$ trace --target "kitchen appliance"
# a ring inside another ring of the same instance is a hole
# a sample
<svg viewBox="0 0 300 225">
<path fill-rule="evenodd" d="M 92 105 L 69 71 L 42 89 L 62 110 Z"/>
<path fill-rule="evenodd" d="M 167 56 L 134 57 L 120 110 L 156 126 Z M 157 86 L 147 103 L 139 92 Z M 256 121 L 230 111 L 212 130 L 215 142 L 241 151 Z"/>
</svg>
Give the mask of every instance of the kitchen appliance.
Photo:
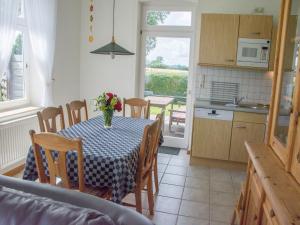
<svg viewBox="0 0 300 225">
<path fill-rule="evenodd" d="M 257 39 L 239 38 L 238 44 L 237 61 L 237 65 L 239 66 L 254 67 L 264 68 L 268 68 L 269 57 L 270 49 L 270 40 L 268 39 Z"/>
<path fill-rule="evenodd" d="M 233 119 L 233 111 L 219 110 L 214 109 L 200 108 L 195 108 L 195 112 L 194 116 L 197 118 L 201 118 L 215 120 L 228 121 L 232 121 Z"/>
</svg>

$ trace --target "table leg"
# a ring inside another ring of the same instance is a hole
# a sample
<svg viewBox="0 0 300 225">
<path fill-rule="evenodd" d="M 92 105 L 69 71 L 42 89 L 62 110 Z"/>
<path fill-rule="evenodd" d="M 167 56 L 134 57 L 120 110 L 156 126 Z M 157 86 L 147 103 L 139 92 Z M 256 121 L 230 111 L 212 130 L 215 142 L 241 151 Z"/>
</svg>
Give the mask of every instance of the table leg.
<svg viewBox="0 0 300 225">
<path fill-rule="evenodd" d="M 162 117 L 163 121 L 162 126 L 162 131 L 164 134 L 165 120 L 165 113 L 166 107 L 162 107 Z"/>
</svg>

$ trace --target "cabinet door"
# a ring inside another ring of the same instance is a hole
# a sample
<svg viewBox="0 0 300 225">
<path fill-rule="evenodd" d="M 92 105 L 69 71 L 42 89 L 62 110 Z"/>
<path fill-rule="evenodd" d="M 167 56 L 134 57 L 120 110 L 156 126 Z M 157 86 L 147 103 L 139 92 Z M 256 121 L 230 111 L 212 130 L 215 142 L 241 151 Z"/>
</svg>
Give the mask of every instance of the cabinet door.
<svg viewBox="0 0 300 225">
<path fill-rule="evenodd" d="M 298 122 L 296 131 L 295 144 L 293 148 L 293 156 L 291 168 L 291 171 L 294 176 L 298 182 L 299 184 L 300 182 L 300 123 Z M 300 107 L 300 105 L 299 105 L 298 109 L 299 111 L 297 112 L 300 112 Z M 300 99 L 299 102 L 300 104 Z M 300 94 L 300 91 L 299 92 Z"/>
<path fill-rule="evenodd" d="M 232 135 L 230 153 L 230 160 L 234 161 L 243 162 L 247 162 L 248 160 L 248 154 L 245 147 L 245 141 L 258 142 L 263 142 L 265 133 L 265 124 L 248 123 L 244 122 L 233 122 Z"/>
<path fill-rule="evenodd" d="M 195 118 L 194 120 L 193 131 L 192 154 L 192 156 L 207 158 L 215 159 L 228 160 L 229 154 L 230 143 L 232 123 L 231 121 L 226 121 L 209 119 Z"/>
<path fill-rule="evenodd" d="M 273 21 L 272 16 L 254 15 L 240 15 L 240 23 L 239 34 L 239 38 L 243 38 L 264 39 L 271 39 L 272 35 L 272 27 Z"/>
<path fill-rule="evenodd" d="M 221 14 L 202 14 L 201 25 L 200 50 L 200 64 L 217 65 L 227 65 L 231 66 L 236 65 L 237 43 L 238 35 L 239 19 L 239 15 Z"/>
</svg>

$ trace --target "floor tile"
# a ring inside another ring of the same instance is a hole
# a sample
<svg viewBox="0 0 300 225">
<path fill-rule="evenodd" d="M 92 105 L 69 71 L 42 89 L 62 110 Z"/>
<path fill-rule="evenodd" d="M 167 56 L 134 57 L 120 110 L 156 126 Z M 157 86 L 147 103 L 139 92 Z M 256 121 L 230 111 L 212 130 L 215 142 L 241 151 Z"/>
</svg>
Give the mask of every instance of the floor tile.
<svg viewBox="0 0 300 225">
<path fill-rule="evenodd" d="M 242 171 L 232 171 L 231 174 L 233 182 L 237 182 L 239 183 L 243 182 L 246 178 L 246 172 Z"/>
<path fill-rule="evenodd" d="M 209 181 L 205 179 L 201 179 L 197 178 L 187 177 L 186 179 L 185 186 L 187 187 L 196 188 L 205 189 L 209 189 Z"/>
<path fill-rule="evenodd" d="M 185 182 L 185 176 L 176 175 L 170 174 L 164 174 L 164 175 L 161 182 L 163 183 L 175 185 L 184 186 Z"/>
<path fill-rule="evenodd" d="M 232 205 L 231 207 L 227 206 L 212 205 L 211 208 L 211 220 L 213 221 L 226 223 L 230 223 L 231 218 L 232 218 L 234 208 Z"/>
<path fill-rule="evenodd" d="M 135 198 L 135 194 L 133 193 L 131 193 L 127 195 L 123 200 L 123 202 L 124 202 L 135 205 L 136 203 Z M 148 208 L 149 210 L 148 202 L 148 198 L 146 192 L 142 192 L 142 208 L 147 210 Z"/>
<path fill-rule="evenodd" d="M 222 192 L 233 193 L 234 191 L 233 183 L 231 182 L 225 182 L 213 180 L 211 180 L 211 185 L 212 191 Z"/>
<path fill-rule="evenodd" d="M 158 156 L 157 162 L 160 164 L 168 164 L 170 160 L 170 158 Z"/>
<path fill-rule="evenodd" d="M 198 219 L 190 217 L 180 216 L 178 216 L 177 224 L 175 225 L 209 225 L 209 221 L 207 220 Z"/>
<path fill-rule="evenodd" d="M 158 157 L 162 157 L 169 158 L 169 159 L 173 156 L 171 155 L 162 153 L 158 153 Z"/>
<path fill-rule="evenodd" d="M 236 203 L 236 198 L 235 194 L 231 193 L 219 192 L 211 192 L 211 204 L 213 204 L 225 206 L 234 206 Z"/>
<path fill-rule="evenodd" d="M 183 194 L 182 199 L 187 200 L 199 202 L 209 203 L 209 190 L 207 189 L 199 189 L 189 188 L 185 187 L 184 190 Z"/>
<path fill-rule="evenodd" d="M 210 175 L 210 169 L 207 167 L 202 167 L 192 166 L 188 168 L 187 176 L 192 177 L 204 179 L 209 179 Z"/>
<path fill-rule="evenodd" d="M 167 169 L 166 169 L 165 173 L 179 175 L 185 176 L 187 172 L 187 168 L 182 166 L 178 166 L 168 165 Z"/>
<path fill-rule="evenodd" d="M 210 225 L 231 225 L 229 223 L 225 223 L 213 221 L 212 222 L 211 220 Z"/>
<path fill-rule="evenodd" d="M 228 170 L 216 168 L 215 169 L 211 169 L 211 179 L 213 180 L 227 182 L 232 182 L 232 178 L 230 177 L 232 177 L 230 171 Z"/>
<path fill-rule="evenodd" d="M 177 215 L 164 213 L 160 212 L 156 212 L 155 211 L 154 216 L 149 216 L 150 219 L 157 225 L 176 225 L 177 217 Z"/>
<path fill-rule="evenodd" d="M 169 165 L 179 166 L 183 166 L 187 167 L 189 163 L 189 161 L 185 159 L 179 158 L 171 158 L 170 163 L 169 161 Z"/>
<path fill-rule="evenodd" d="M 180 199 L 170 198 L 166 197 L 158 196 L 156 200 L 155 209 L 155 211 L 163 212 L 168 213 L 174 214 L 178 214 L 180 206 L 181 201 Z"/>
<path fill-rule="evenodd" d="M 183 187 L 174 185 L 164 184 L 160 184 L 159 188 L 159 192 L 158 195 L 168 197 L 176 198 L 181 199 L 183 192 Z"/>
<path fill-rule="evenodd" d="M 164 173 L 167 167 L 167 165 L 165 164 L 158 164 L 158 172 L 163 173 Z"/>
<path fill-rule="evenodd" d="M 190 201 L 182 200 L 179 212 L 179 215 L 185 216 L 192 217 L 209 220 L 209 204 L 205 203 L 195 202 Z"/>
</svg>

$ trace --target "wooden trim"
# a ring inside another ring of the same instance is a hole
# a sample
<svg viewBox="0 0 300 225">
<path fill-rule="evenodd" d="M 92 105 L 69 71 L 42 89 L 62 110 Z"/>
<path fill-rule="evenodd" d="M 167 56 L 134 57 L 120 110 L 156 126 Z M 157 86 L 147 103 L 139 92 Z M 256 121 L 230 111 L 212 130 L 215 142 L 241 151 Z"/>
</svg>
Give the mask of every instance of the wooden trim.
<svg viewBox="0 0 300 225">
<path fill-rule="evenodd" d="M 277 78 L 278 70 L 279 56 L 281 44 L 282 29 L 283 19 L 284 10 L 285 2 L 287 0 L 282 0 L 281 3 L 281 8 L 279 22 L 277 29 L 277 34 L 276 49 L 273 69 L 274 67 L 273 76 L 272 89 L 270 105 L 269 112 L 269 119 L 267 125 L 267 129 L 266 134 L 267 132 L 266 139 L 266 143 L 269 144 L 270 144 L 271 140 L 271 133 L 273 118 L 275 104 L 276 88 Z"/>
<path fill-rule="evenodd" d="M 24 170 L 25 166 L 24 162 L 23 164 L 20 165 L 4 173 L 3 175 L 13 177 L 18 174 L 23 170 Z"/>
<path fill-rule="evenodd" d="M 234 68 L 243 70 L 247 70 L 262 71 L 267 72 L 268 70 L 268 68 L 253 67 L 249 67 L 234 65 L 226 65 L 212 64 L 202 63 L 198 63 L 199 66 L 215 67 L 230 68 Z"/>
</svg>

